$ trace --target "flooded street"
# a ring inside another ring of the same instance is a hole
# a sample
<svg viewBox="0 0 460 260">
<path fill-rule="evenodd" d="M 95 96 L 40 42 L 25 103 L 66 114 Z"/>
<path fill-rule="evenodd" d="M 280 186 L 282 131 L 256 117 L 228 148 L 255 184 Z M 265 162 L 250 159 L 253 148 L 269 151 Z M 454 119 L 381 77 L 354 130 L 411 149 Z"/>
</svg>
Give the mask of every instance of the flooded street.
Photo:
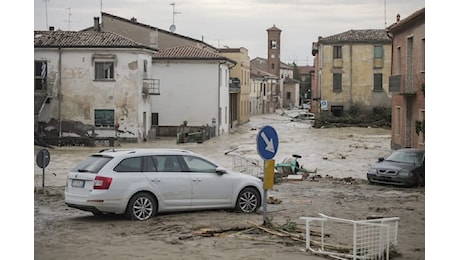
<svg viewBox="0 0 460 260">
<path fill-rule="evenodd" d="M 390 147 L 391 133 L 389 129 L 352 127 L 319 129 L 313 128 L 309 122 L 291 122 L 289 118 L 276 114 L 252 116 L 251 121 L 238 127 L 231 132 L 209 140 L 201 144 L 195 143 L 176 144 L 175 138 L 159 138 L 153 141 L 135 144 L 131 143 L 124 143 L 115 148 L 143 147 L 162 148 L 174 148 L 187 149 L 204 155 L 222 164 L 226 167 L 236 169 L 234 158 L 244 158 L 258 165 L 263 165 L 263 161 L 257 151 L 257 136 L 261 128 L 267 125 L 271 126 L 276 130 L 279 140 L 278 150 L 274 158 L 276 163 L 281 163 L 284 159 L 289 158 L 294 154 L 300 155 L 299 164 L 309 171 L 313 171 L 322 176 L 332 176 L 338 178 L 351 177 L 357 179 L 366 179 L 366 169 L 380 157 L 387 156 L 391 151 Z M 55 147 L 49 149 L 51 160 L 45 171 L 45 185 L 60 186 L 64 185 L 67 172 L 80 161 L 91 153 L 108 147 Z M 34 170 L 35 176 L 35 186 L 42 186 L 42 169 L 35 164 Z M 43 148 L 35 146 L 34 156 Z"/>
<path fill-rule="evenodd" d="M 64 202 L 64 188 L 68 171 L 90 154 L 109 147 L 60 147 L 48 148 L 51 159 L 45 170 L 45 189 L 41 189 L 42 183 L 42 169 L 37 166 L 34 158 L 35 191 L 34 196 L 34 259 L 152 259 L 152 255 L 158 260 L 181 259 L 201 260 L 206 259 L 264 259 L 268 260 L 289 259 L 304 259 L 319 260 L 327 258 L 305 251 L 305 222 L 300 217 L 317 217 L 319 213 L 344 219 L 359 220 L 377 216 L 399 219 L 397 247 L 392 251 L 395 255 L 394 260 L 425 260 L 425 191 L 424 187 L 411 189 L 367 184 L 366 169 L 380 157 L 390 154 L 390 130 L 370 128 L 342 128 L 316 129 L 307 123 L 292 122 L 286 117 L 274 114 L 252 117 L 251 121 L 228 133 L 200 144 L 196 143 L 176 144 L 175 138 L 160 138 L 154 141 L 135 144 L 122 144 L 114 148 L 142 147 L 187 149 L 206 156 L 232 169 L 240 170 L 241 164 L 261 166 L 263 162 L 257 150 L 257 137 L 262 126 L 271 126 L 276 130 L 279 140 L 279 145 L 274 162 L 279 163 L 295 154 L 300 155 L 299 163 L 307 170 L 316 171 L 316 175 L 333 177 L 299 181 L 283 181 L 268 191 L 268 195 L 276 199 L 277 203 L 268 203 L 266 215 L 271 225 L 280 227 L 285 226 L 295 227 L 295 239 L 266 232 L 227 232 L 214 236 L 201 236 L 201 232 L 233 229 L 237 227 L 252 230 L 264 220 L 262 210 L 254 214 L 240 214 L 225 210 L 219 210 L 161 214 L 151 220 L 139 222 L 129 220 L 122 216 L 94 216 L 90 213 L 68 207 Z M 350 246 L 352 234 L 348 227 L 335 227 L 330 231 L 331 243 Z M 75 254 L 75 245 L 86 245 L 79 252 Z M 341 180 L 347 177 L 355 178 L 352 182 Z M 35 146 L 34 157 L 42 147 Z M 260 166 L 247 168 L 262 170 Z"/>
</svg>

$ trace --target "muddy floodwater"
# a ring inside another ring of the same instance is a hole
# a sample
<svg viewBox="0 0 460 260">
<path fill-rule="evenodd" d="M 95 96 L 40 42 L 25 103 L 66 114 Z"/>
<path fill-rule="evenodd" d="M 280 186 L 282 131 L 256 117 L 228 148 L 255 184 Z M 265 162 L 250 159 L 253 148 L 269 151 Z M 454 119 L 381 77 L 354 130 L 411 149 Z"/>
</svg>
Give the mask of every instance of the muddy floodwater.
<svg viewBox="0 0 460 260">
<path fill-rule="evenodd" d="M 261 128 L 268 125 L 274 128 L 278 136 L 279 142 L 278 149 L 274 159 L 276 163 L 281 163 L 286 159 L 292 158 L 293 153 L 302 157 L 298 159 L 299 164 L 309 171 L 313 171 L 322 176 L 330 176 L 338 178 L 351 177 L 357 179 L 366 179 L 366 172 L 369 166 L 378 160 L 376 158 L 387 156 L 390 152 L 391 131 L 389 129 L 353 127 L 337 128 L 327 128 L 321 129 L 313 128 L 309 122 L 291 122 L 289 118 L 278 114 L 252 116 L 250 122 L 240 126 L 230 132 L 204 142 L 200 144 L 194 143 L 176 144 L 176 138 L 159 138 L 155 140 L 141 143 L 123 143 L 114 148 L 146 147 L 159 148 L 174 148 L 187 149 L 204 155 L 219 162 L 228 168 L 233 168 L 237 170 L 244 170 L 242 164 L 263 166 L 263 160 L 257 150 L 257 136 Z M 56 185 L 64 185 L 67 172 L 80 161 L 91 153 L 108 147 L 55 147 L 48 149 L 51 157 L 50 163 L 45 169 L 45 184 Z M 43 170 L 35 164 L 35 186 L 42 185 Z M 34 157 L 42 147 L 35 147 Z M 234 159 L 244 159 L 243 163 Z M 248 171 L 258 171 L 250 167 Z"/>
<path fill-rule="evenodd" d="M 121 144 L 114 149 L 141 147 L 186 149 L 206 156 L 220 163 L 225 167 L 251 174 L 257 174 L 262 171 L 263 161 L 257 150 L 257 138 L 261 128 L 268 126 L 273 127 L 278 135 L 279 145 L 274 159 L 277 164 L 291 158 L 293 154 L 301 156 L 299 163 L 305 170 L 314 172 L 313 179 L 292 180 L 284 179 L 267 192 L 273 202 L 267 202 L 266 213 L 261 209 L 255 214 L 240 214 L 227 210 L 219 210 L 160 214 L 149 220 L 140 222 L 113 215 L 94 216 L 90 213 L 68 207 L 64 202 L 64 193 L 68 171 L 90 154 L 109 147 L 61 147 L 47 148 L 50 154 L 50 163 L 45 169 L 45 177 L 42 183 L 43 170 L 37 166 L 34 157 L 34 259 L 40 260 L 121 259 L 152 259 L 159 260 L 182 259 L 194 260 L 235 259 L 253 260 L 304 259 L 314 260 L 331 259 L 325 255 L 317 255 L 305 249 L 305 233 L 306 223 L 300 217 L 316 217 L 321 214 L 348 220 L 362 220 L 371 217 L 398 218 L 397 244 L 388 251 L 394 255 L 393 260 L 425 260 L 425 187 L 405 188 L 369 184 L 366 179 L 366 171 L 378 158 L 387 156 L 390 152 L 390 130 L 377 128 L 361 128 L 355 127 L 320 129 L 313 128 L 308 122 L 291 122 L 289 118 L 274 114 L 251 117 L 251 121 L 234 129 L 230 132 L 202 143 L 176 144 L 175 138 L 158 138 L 152 141 L 140 143 Z M 328 226 L 326 244 L 350 250 L 353 234 L 349 226 Z M 293 236 L 285 237 L 286 233 L 266 232 L 262 226 L 264 213 L 271 227 L 288 227 Z M 34 156 L 43 148 L 35 145 Z M 219 233 L 211 236 L 203 235 L 210 231 Z M 310 236 L 317 244 L 319 237 Z M 316 225 L 313 231 L 320 232 Z"/>
</svg>

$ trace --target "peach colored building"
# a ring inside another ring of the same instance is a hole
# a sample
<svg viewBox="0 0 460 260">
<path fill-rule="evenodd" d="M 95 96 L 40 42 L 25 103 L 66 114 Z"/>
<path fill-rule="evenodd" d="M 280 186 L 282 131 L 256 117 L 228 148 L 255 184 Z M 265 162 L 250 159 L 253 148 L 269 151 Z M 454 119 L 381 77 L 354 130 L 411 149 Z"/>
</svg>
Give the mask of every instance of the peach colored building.
<svg viewBox="0 0 460 260">
<path fill-rule="evenodd" d="M 396 22 L 387 28 L 388 34 L 392 39 L 392 64 L 390 80 L 390 90 L 392 93 L 392 134 L 391 145 L 392 149 L 397 149 L 405 147 L 425 148 L 425 134 L 421 132 L 417 133 L 417 126 L 424 125 L 425 117 L 425 8 L 416 11 L 406 18 L 401 20 L 398 14 Z"/>
</svg>

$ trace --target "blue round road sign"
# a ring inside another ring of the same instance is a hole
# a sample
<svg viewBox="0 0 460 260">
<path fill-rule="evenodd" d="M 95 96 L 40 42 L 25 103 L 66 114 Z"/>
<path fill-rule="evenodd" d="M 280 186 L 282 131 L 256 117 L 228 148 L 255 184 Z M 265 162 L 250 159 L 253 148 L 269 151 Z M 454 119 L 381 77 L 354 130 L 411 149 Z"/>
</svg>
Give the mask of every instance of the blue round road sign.
<svg viewBox="0 0 460 260">
<path fill-rule="evenodd" d="M 276 132 L 274 128 L 270 126 L 264 126 L 259 132 L 257 138 L 257 149 L 259 154 L 264 160 L 268 160 L 273 158 L 276 154 L 278 147 L 278 137 Z"/>
</svg>

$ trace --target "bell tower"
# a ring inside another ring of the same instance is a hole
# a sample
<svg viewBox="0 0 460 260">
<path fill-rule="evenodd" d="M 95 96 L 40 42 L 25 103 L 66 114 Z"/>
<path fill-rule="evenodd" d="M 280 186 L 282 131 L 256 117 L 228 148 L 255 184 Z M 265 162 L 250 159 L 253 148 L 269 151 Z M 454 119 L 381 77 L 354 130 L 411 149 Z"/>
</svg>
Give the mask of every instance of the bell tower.
<svg viewBox="0 0 460 260">
<path fill-rule="evenodd" d="M 268 64 L 267 63 L 268 68 L 267 69 L 269 73 L 276 75 L 280 78 L 280 40 L 281 30 L 279 29 L 274 25 L 271 28 L 267 29 L 268 37 L 268 46 L 267 51 L 268 49 L 268 60 L 267 58 Z"/>
</svg>

